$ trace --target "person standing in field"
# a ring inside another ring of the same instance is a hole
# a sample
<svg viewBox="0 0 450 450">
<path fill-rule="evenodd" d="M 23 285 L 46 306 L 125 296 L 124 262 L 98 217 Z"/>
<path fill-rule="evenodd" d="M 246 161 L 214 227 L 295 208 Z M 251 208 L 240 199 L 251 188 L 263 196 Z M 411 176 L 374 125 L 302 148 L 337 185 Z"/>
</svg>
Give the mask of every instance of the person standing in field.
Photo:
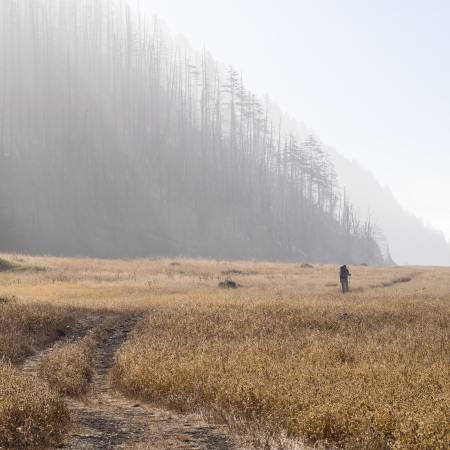
<svg viewBox="0 0 450 450">
<path fill-rule="evenodd" d="M 351 275 L 346 265 L 344 265 L 340 267 L 340 280 L 342 288 L 342 292 L 345 293 L 349 291 L 349 278 Z"/>
</svg>

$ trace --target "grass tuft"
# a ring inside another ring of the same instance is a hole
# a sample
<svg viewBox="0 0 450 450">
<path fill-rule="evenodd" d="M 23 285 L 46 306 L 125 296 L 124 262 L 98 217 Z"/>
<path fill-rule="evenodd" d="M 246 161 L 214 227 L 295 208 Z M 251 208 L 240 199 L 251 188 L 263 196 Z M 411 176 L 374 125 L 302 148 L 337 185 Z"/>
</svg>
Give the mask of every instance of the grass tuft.
<svg viewBox="0 0 450 450">
<path fill-rule="evenodd" d="M 2 258 L 0 258 L 0 272 L 13 271 L 19 270 L 21 267 L 20 265 L 7 260 Z"/>
<path fill-rule="evenodd" d="M 58 445 L 67 429 L 69 422 L 69 414 L 64 402 L 43 383 L 25 376 L 11 366 L 0 364 L 0 448 L 17 449 L 38 449 Z"/>
<path fill-rule="evenodd" d="M 39 367 L 39 377 L 47 381 L 50 386 L 61 394 L 76 397 L 86 393 L 88 387 L 93 375 L 93 349 L 90 341 L 86 340 L 80 342 L 68 344 L 53 352 L 46 358 L 41 363 Z"/>
<path fill-rule="evenodd" d="M 219 285 L 217 285 L 221 288 L 228 289 L 236 289 L 240 286 L 235 281 L 228 279 L 227 280 L 219 282 Z"/>
<path fill-rule="evenodd" d="M 412 278 L 410 277 L 400 277 L 392 280 L 393 285 L 394 284 L 403 283 L 407 283 L 412 281 Z"/>
<path fill-rule="evenodd" d="M 46 358 L 41 361 L 39 368 L 39 377 L 46 381 L 50 386 L 61 394 L 73 397 L 78 397 L 86 394 L 94 373 L 94 363 L 95 353 L 98 346 L 105 342 L 114 331 L 116 324 L 121 320 L 120 316 L 107 317 L 106 319 L 88 335 L 76 342 L 66 344 L 49 354 Z"/>
</svg>

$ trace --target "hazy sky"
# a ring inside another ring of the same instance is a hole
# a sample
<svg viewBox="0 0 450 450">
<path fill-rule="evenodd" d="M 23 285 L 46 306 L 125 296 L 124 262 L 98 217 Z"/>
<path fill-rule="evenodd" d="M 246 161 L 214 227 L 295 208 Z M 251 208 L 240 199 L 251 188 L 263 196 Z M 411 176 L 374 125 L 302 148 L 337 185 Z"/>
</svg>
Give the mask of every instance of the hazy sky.
<svg viewBox="0 0 450 450">
<path fill-rule="evenodd" d="M 185 35 L 195 49 L 207 48 L 215 58 L 242 71 L 247 85 L 254 93 L 267 94 L 284 110 L 314 130 L 322 140 L 348 158 L 357 160 L 361 166 L 370 169 L 383 184 L 388 184 L 401 203 L 428 223 L 442 230 L 450 237 L 450 155 L 450 0 L 163 0 L 140 0 L 141 10 L 149 14 L 158 14 L 168 25 L 172 33 Z M 138 0 L 128 0 L 136 6 Z"/>
</svg>

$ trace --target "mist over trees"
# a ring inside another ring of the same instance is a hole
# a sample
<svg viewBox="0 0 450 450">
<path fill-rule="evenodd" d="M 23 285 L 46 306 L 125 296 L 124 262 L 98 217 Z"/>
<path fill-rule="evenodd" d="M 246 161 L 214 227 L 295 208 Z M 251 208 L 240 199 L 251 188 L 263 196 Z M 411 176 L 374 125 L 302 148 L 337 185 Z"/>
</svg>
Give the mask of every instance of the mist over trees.
<svg viewBox="0 0 450 450">
<path fill-rule="evenodd" d="M 333 164 L 320 141 L 312 135 L 303 140 L 293 124 L 267 99 L 259 99 L 245 87 L 240 73 L 217 63 L 207 52 L 195 53 L 183 39 L 172 40 L 158 19 L 150 21 L 132 15 L 125 3 L 103 0 L 1 0 L 0 5 L 0 249 L 6 251 L 111 257 L 179 255 L 225 258 L 250 258 L 361 263 L 384 263 L 384 256 L 377 242 L 374 224 L 362 220 L 339 187 Z"/>
</svg>

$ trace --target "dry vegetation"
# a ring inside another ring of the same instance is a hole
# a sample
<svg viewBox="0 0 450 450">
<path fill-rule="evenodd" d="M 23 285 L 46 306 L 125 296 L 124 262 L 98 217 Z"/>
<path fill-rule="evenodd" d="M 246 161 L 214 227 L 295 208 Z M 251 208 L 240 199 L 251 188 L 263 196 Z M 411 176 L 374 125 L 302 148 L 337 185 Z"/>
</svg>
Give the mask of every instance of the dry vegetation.
<svg viewBox="0 0 450 450">
<path fill-rule="evenodd" d="M 70 331 L 70 327 L 75 323 L 79 312 L 71 308 L 64 308 L 53 305 L 45 304 L 24 304 L 20 303 L 13 297 L 2 297 L 0 301 L 0 359 L 15 363 L 19 362 L 27 356 L 51 343 L 62 334 Z"/>
<path fill-rule="evenodd" d="M 225 417 L 240 417 L 251 423 L 256 421 L 274 433 L 287 430 L 288 434 L 305 438 L 312 443 L 322 441 L 350 448 L 447 448 L 446 427 L 450 420 L 448 396 L 448 338 L 444 303 L 429 302 L 418 304 L 414 300 L 396 299 L 394 305 L 375 299 L 368 301 L 353 299 L 351 305 L 330 306 L 327 300 L 305 299 L 301 302 L 263 305 L 199 305 L 155 310 L 135 338 L 122 352 L 116 371 L 118 383 L 130 392 L 176 408 L 205 408 L 213 410 Z"/>
<path fill-rule="evenodd" d="M 68 344 L 58 350 L 47 357 L 42 363 L 39 368 L 39 374 L 41 378 L 45 380 L 54 388 L 62 394 L 72 396 L 78 396 L 85 393 L 93 374 L 93 348 L 87 339 L 80 342 Z"/>
<path fill-rule="evenodd" d="M 41 448 L 59 443 L 66 430 L 69 423 L 68 412 L 63 401 L 44 384 L 31 379 L 23 375 L 16 369 L 0 363 L 0 448 L 10 449 L 15 448 Z"/>
<path fill-rule="evenodd" d="M 86 393 L 93 375 L 94 365 L 94 359 L 96 348 L 108 339 L 114 330 L 116 324 L 122 319 L 122 315 L 118 317 L 114 316 L 107 319 L 84 338 L 75 342 L 65 345 L 48 355 L 41 363 L 39 369 L 39 373 L 40 377 L 61 394 L 75 397 L 80 396 Z"/>
<path fill-rule="evenodd" d="M 21 373 L 19 364 L 28 356 L 45 348 L 58 339 L 70 334 L 79 320 L 90 316 L 94 313 L 90 308 L 73 307 L 65 302 L 50 302 L 18 299 L 12 294 L 23 282 L 31 285 L 45 274 L 45 270 L 21 264 L 24 260 L 12 261 L 0 257 L 0 286 L 2 290 L 0 294 L 0 448 L 40 448 L 58 443 L 64 434 L 69 422 L 68 411 L 60 395 L 49 388 L 47 384 L 26 376 Z M 62 383 L 66 382 L 67 372 L 59 371 L 53 375 Z M 70 360 L 70 356 L 64 356 L 64 362 Z M 103 314 L 101 308 L 97 313 Z M 8 291 L 8 295 L 2 294 Z"/>
<path fill-rule="evenodd" d="M 64 433 L 68 423 L 68 412 L 62 400 L 48 388 L 45 384 L 22 375 L 19 370 L 13 368 L 10 363 L 18 363 L 33 352 L 42 348 L 57 338 L 59 327 L 67 330 L 67 324 L 71 323 L 73 319 L 72 314 L 54 306 L 44 305 L 22 305 L 13 300 L 4 298 L 0 303 L 0 448 L 42 448 L 43 446 L 57 443 Z"/>
<path fill-rule="evenodd" d="M 348 448 L 449 448 L 449 327 L 450 269 L 352 267 L 352 293 L 344 297 L 339 292 L 336 267 L 293 264 L 236 263 L 183 260 L 98 261 L 24 257 L 20 263 L 28 267 L 46 267 L 46 271 L 7 271 L 0 274 L 0 296 L 18 298 L 13 302 L 0 303 L 1 320 L 7 327 L 14 322 L 7 339 L 11 340 L 14 330 L 27 330 L 26 320 L 13 311 L 41 311 L 51 311 L 61 322 L 52 321 L 49 330 L 66 326 L 76 308 L 92 313 L 110 311 L 123 314 L 132 311 L 147 314 L 134 337 L 122 350 L 114 372 L 116 384 L 130 395 L 141 397 L 175 408 L 209 411 L 243 431 L 263 429 L 268 437 L 287 434 L 310 443 L 322 443 Z M 83 351 L 84 340 L 55 353 L 42 373 L 56 385 L 68 379 L 62 368 L 66 364 L 89 370 L 89 350 Z M 51 333 L 38 331 L 27 342 L 27 351 L 13 351 L 21 357 L 7 356 L 14 361 L 55 339 Z M 220 289 L 219 282 L 235 280 L 238 289 Z M 41 318 L 40 325 L 29 330 L 47 329 L 46 321 Z M 0 420 L 6 399 L 0 395 Z"/>
</svg>

